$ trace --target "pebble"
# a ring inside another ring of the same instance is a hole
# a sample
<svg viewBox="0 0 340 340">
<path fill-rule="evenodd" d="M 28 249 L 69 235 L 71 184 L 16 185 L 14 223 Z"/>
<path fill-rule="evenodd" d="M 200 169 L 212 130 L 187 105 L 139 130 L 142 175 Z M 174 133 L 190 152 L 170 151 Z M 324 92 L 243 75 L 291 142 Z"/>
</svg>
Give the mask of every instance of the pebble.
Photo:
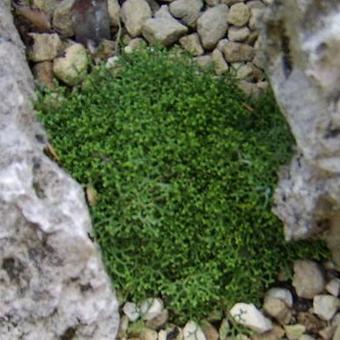
<svg viewBox="0 0 340 340">
<path fill-rule="evenodd" d="M 228 16 L 228 23 L 239 27 L 246 25 L 250 17 L 250 10 L 248 6 L 246 4 L 242 3 L 238 3 L 231 6 L 230 9 Z"/>
<path fill-rule="evenodd" d="M 149 320 L 148 320 L 146 324 L 149 328 L 157 330 L 164 326 L 168 320 L 169 314 L 168 310 L 167 309 L 163 309 L 161 313 L 157 316 L 156 317 Z"/>
<path fill-rule="evenodd" d="M 207 339 L 201 328 L 200 328 L 198 324 L 193 321 L 188 321 L 183 330 L 184 340 L 207 340 Z"/>
<path fill-rule="evenodd" d="M 275 287 L 276 288 L 271 288 L 266 294 L 266 298 L 269 297 L 276 298 L 281 300 L 285 302 L 285 303 L 288 307 L 292 308 L 293 304 L 293 298 L 292 294 L 289 290 L 285 288 L 281 288 Z"/>
<path fill-rule="evenodd" d="M 193 56 L 198 56 L 203 55 L 204 51 L 204 50 L 200 42 L 199 35 L 196 33 L 192 33 L 194 34 L 187 35 L 180 38 L 179 42 L 181 46 Z"/>
<path fill-rule="evenodd" d="M 333 279 L 329 282 L 328 283 L 325 288 L 327 292 L 336 297 L 338 297 L 340 292 L 340 279 L 336 278 L 334 279 Z"/>
<path fill-rule="evenodd" d="M 282 300 L 275 298 L 271 297 L 267 297 L 265 300 L 263 307 L 264 311 L 271 317 L 275 319 L 281 324 L 287 324 L 290 322 L 291 318 L 292 317 L 291 312 L 286 304 Z"/>
<path fill-rule="evenodd" d="M 325 282 L 323 274 L 318 264 L 312 261 L 306 260 L 300 260 L 294 262 L 294 274 L 292 283 L 296 290 L 297 295 L 303 298 L 312 299 L 314 296 L 323 292 L 325 287 Z"/>
<path fill-rule="evenodd" d="M 128 302 L 124 304 L 123 309 L 124 314 L 128 317 L 129 320 L 133 322 L 139 319 L 140 315 L 140 310 L 138 306 L 134 303 L 130 302 Z"/>
<path fill-rule="evenodd" d="M 219 334 L 215 327 L 209 322 L 205 320 L 201 323 L 201 328 L 207 340 L 218 340 L 219 338 Z"/>
<path fill-rule="evenodd" d="M 140 309 L 140 313 L 143 319 L 148 321 L 155 318 L 160 316 L 162 314 L 164 307 L 163 301 L 161 299 L 157 298 L 151 298 L 146 300 L 141 304 Z"/>
<path fill-rule="evenodd" d="M 286 335 L 289 340 L 297 340 L 305 333 L 306 329 L 304 325 L 298 324 L 294 324 L 296 325 L 285 325 L 284 328 L 286 332 Z"/>
<path fill-rule="evenodd" d="M 263 313 L 256 308 L 253 304 L 237 303 L 232 308 L 230 311 L 230 315 L 233 317 L 236 322 L 244 326 L 254 330 L 259 333 L 263 333 L 268 331 L 272 329 L 273 325 L 271 321 L 263 315 Z"/>
<path fill-rule="evenodd" d="M 313 300 L 313 309 L 314 313 L 318 315 L 321 319 L 328 321 L 330 321 L 333 317 L 337 311 L 338 307 L 340 306 L 338 298 L 331 295 L 316 295 Z"/>
</svg>

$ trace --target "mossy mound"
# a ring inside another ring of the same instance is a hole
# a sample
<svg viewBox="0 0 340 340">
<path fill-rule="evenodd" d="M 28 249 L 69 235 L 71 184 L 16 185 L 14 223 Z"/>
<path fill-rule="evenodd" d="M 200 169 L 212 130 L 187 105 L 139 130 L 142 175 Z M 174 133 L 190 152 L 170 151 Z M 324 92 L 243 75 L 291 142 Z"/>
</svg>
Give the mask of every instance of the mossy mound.
<svg viewBox="0 0 340 340">
<path fill-rule="evenodd" d="M 287 244 L 284 240 L 281 224 L 271 212 L 271 196 L 276 183 L 278 167 L 290 158 L 293 140 L 270 92 L 255 101 L 248 98 L 239 91 L 231 77 L 215 78 L 208 72 L 199 72 L 187 58 L 171 56 L 165 51 L 145 50 L 122 58 L 118 71 L 110 72 L 103 67 L 93 72 L 82 87 L 71 92 L 63 91 L 62 105 L 51 107 L 51 94 L 45 94 L 37 104 L 37 109 L 65 168 L 81 183 L 93 185 L 99 194 L 99 202 L 91 209 L 95 228 L 95 236 L 101 247 L 106 265 L 115 285 L 127 298 L 136 301 L 152 296 L 161 296 L 177 319 L 202 318 L 214 308 L 225 308 L 238 301 L 258 302 L 266 288 L 274 281 L 279 270 L 288 267 L 292 260 L 303 257 L 318 259 L 326 253 L 324 247 L 318 243 L 301 243 Z"/>
</svg>

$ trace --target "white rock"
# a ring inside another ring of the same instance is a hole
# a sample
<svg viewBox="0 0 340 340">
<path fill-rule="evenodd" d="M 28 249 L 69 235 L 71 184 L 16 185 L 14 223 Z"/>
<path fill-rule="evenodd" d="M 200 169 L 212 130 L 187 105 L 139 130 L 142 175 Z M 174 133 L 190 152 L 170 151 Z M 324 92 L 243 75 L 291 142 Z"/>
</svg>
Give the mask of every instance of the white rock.
<svg viewBox="0 0 340 340">
<path fill-rule="evenodd" d="M 123 4 L 121 12 L 122 19 L 129 34 L 134 37 L 141 35 L 142 31 L 142 27 L 146 20 L 152 17 L 152 12 L 150 7 L 146 0 L 126 0 Z"/>
<path fill-rule="evenodd" d="M 199 37 L 197 33 L 195 33 L 182 37 L 179 41 L 180 45 L 193 56 L 199 56 L 203 54 L 204 52 L 202 45 L 201 45 Z"/>
<path fill-rule="evenodd" d="M 184 340 L 206 340 L 206 338 L 203 332 L 199 326 L 198 325 L 198 324 L 192 321 L 188 321 L 183 330 Z"/>
<path fill-rule="evenodd" d="M 246 4 L 242 3 L 238 3 L 231 6 L 228 16 L 228 23 L 240 27 L 246 25 L 250 17 L 250 10 L 248 6 Z"/>
<path fill-rule="evenodd" d="M 200 14 L 200 10 L 202 9 L 203 5 L 203 1 L 201 0 L 176 0 L 170 4 L 170 11 L 173 16 L 179 19 L 183 20 L 184 23 L 190 26 L 194 26 Z"/>
<path fill-rule="evenodd" d="M 137 320 L 140 316 L 140 310 L 138 306 L 134 303 L 128 302 L 126 302 L 123 307 L 123 311 L 126 316 L 127 316 L 129 320 L 133 322 Z"/>
<path fill-rule="evenodd" d="M 75 181 L 55 162 L 45 155 L 43 150 L 47 148 L 47 137 L 33 110 L 34 83 L 24 55 L 25 49 L 14 26 L 9 1 L 0 1 L 0 67 L 1 71 L 0 92 L 0 220 L 1 248 L 0 290 L 1 312 L 0 335 L 1 340 L 14 340 L 18 339 L 33 340 L 37 339 L 48 340 L 69 338 L 75 330 L 74 338 L 108 340 L 116 338 L 119 323 L 118 304 L 112 289 L 112 285 L 105 271 L 97 246 L 91 239 L 92 228 L 90 215 L 85 200 L 83 188 Z"/>
<path fill-rule="evenodd" d="M 230 311 L 230 315 L 233 317 L 236 322 L 244 326 L 252 329 L 259 333 L 263 333 L 269 331 L 273 328 L 272 322 L 264 316 L 262 312 L 257 309 L 253 304 L 237 303 L 232 308 Z"/>
<path fill-rule="evenodd" d="M 313 309 L 314 313 L 318 315 L 321 319 L 328 321 L 332 319 L 340 305 L 339 300 L 338 298 L 330 295 L 316 295 L 313 300 Z"/>
<path fill-rule="evenodd" d="M 35 62 L 38 62 L 52 60 L 57 56 L 61 48 L 61 41 L 57 33 L 50 34 L 44 33 L 41 34 L 37 33 L 30 33 L 29 35 L 33 40 L 33 44 L 28 54 L 29 59 Z"/>
<path fill-rule="evenodd" d="M 224 37 L 227 31 L 228 25 L 227 21 L 228 13 L 228 7 L 222 4 L 208 9 L 201 15 L 197 22 L 197 31 L 201 39 L 203 47 L 209 49 L 213 49 L 216 45 L 220 39 Z"/>
<path fill-rule="evenodd" d="M 54 59 L 53 64 L 53 71 L 56 77 L 61 80 L 65 83 L 69 85 L 75 85 L 81 82 L 87 74 L 87 70 L 89 61 L 85 48 L 80 44 L 73 44 L 66 48 L 64 52 L 64 56 Z"/>
<path fill-rule="evenodd" d="M 140 313 L 144 321 L 145 320 L 150 320 L 160 316 L 164 308 L 164 305 L 162 300 L 158 298 L 151 298 L 146 300 L 141 304 L 140 309 Z"/>
<path fill-rule="evenodd" d="M 231 41 L 236 41 L 241 42 L 247 40 L 248 37 L 250 33 L 250 31 L 248 27 L 244 27 L 240 28 L 236 27 L 230 27 L 228 31 L 228 39 Z"/>
<path fill-rule="evenodd" d="M 172 18 L 160 17 L 162 18 L 153 18 L 149 19 L 144 23 L 143 28 L 143 35 L 148 42 L 154 44 L 159 43 L 165 46 L 169 46 L 178 41 L 181 37 L 187 33 L 188 29 L 187 27 L 181 24 L 176 20 Z"/>
<path fill-rule="evenodd" d="M 304 298 L 312 299 L 316 295 L 322 293 L 325 287 L 325 282 L 323 274 L 318 266 L 315 262 L 306 260 L 300 260 L 294 262 L 294 274 L 292 283 L 296 290 L 297 295 Z"/>
<path fill-rule="evenodd" d="M 288 307 L 292 308 L 293 304 L 293 298 L 292 294 L 288 289 L 284 288 L 279 288 L 276 287 L 269 289 L 267 293 L 266 292 L 266 297 L 270 297 L 279 299 L 285 302 Z"/>
<path fill-rule="evenodd" d="M 334 296 L 339 296 L 340 290 L 340 279 L 336 278 L 334 279 L 333 279 L 329 282 L 328 283 L 325 288 L 327 291 L 328 292 Z"/>
</svg>

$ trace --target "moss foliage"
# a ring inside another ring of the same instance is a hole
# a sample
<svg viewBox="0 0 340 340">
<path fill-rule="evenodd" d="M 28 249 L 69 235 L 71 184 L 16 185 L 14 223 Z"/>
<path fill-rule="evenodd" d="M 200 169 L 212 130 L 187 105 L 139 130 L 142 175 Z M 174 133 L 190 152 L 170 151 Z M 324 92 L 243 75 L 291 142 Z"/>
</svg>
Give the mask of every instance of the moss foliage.
<svg viewBox="0 0 340 340">
<path fill-rule="evenodd" d="M 292 138 L 270 92 L 254 102 L 239 91 L 231 77 L 216 78 L 208 72 L 199 72 L 186 57 L 175 57 L 162 50 L 146 50 L 122 57 L 118 71 L 110 72 L 103 66 L 92 72 L 82 87 L 72 91 L 58 90 L 62 98 L 58 105 L 51 105 L 54 94 L 43 94 L 37 104 L 37 110 L 61 159 L 61 163 L 80 183 L 93 185 L 99 195 L 98 203 L 91 208 L 96 238 L 101 247 L 106 265 L 114 285 L 126 298 L 136 301 L 152 296 L 161 296 L 176 319 L 202 318 L 213 309 L 226 308 L 237 301 L 258 302 L 265 288 L 274 282 L 279 270 L 288 267 L 292 260 L 303 257 L 320 259 L 325 253 L 323 246 L 316 243 L 301 243 L 288 244 L 284 241 L 281 224 L 271 212 L 271 199 L 279 166 L 289 160 L 291 154 Z"/>
</svg>

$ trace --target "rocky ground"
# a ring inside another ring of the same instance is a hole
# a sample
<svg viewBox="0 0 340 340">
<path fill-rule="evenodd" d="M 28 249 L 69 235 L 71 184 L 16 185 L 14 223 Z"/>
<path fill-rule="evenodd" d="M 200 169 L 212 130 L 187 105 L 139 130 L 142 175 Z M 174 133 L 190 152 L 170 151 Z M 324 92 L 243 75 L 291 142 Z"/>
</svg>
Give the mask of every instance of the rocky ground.
<svg viewBox="0 0 340 340">
<path fill-rule="evenodd" d="M 17 25 L 27 46 L 27 55 L 36 78 L 42 83 L 51 87 L 55 78 L 70 86 L 78 84 L 86 75 L 91 59 L 97 62 L 104 61 L 118 55 L 122 49 L 127 53 L 142 45 L 155 44 L 171 47 L 175 45 L 188 52 L 201 67 L 212 67 L 217 74 L 221 75 L 229 70 L 234 72 L 240 80 L 240 86 L 248 93 L 256 94 L 268 86 L 263 70 L 263 63 L 259 49 L 260 43 L 258 36 L 258 22 L 264 9 L 273 1 L 269 0 L 174 0 L 159 1 L 153 0 L 108 0 L 108 7 L 104 0 L 92 2 L 85 0 L 33 0 L 31 6 L 23 0 L 22 4 L 12 4 L 17 17 Z"/>
<path fill-rule="evenodd" d="M 236 303 L 227 314 L 217 310 L 206 319 L 198 323 L 190 320 L 182 327 L 172 324 L 168 322 L 169 314 L 161 299 L 149 299 L 138 305 L 131 302 L 121 304 L 121 319 L 118 339 L 165 340 L 175 339 L 196 340 L 240 339 L 265 340 L 285 339 L 294 340 L 311 340 L 315 339 L 325 340 L 340 340 L 340 312 L 338 312 L 340 305 L 339 295 L 340 291 L 340 272 L 336 271 L 332 263 L 328 262 L 322 265 L 312 261 L 302 260 L 294 262 L 294 274 L 292 280 L 286 280 L 284 273 L 279 276 L 277 285 L 268 290 L 265 296 L 261 310 L 246 302 Z"/>
</svg>

